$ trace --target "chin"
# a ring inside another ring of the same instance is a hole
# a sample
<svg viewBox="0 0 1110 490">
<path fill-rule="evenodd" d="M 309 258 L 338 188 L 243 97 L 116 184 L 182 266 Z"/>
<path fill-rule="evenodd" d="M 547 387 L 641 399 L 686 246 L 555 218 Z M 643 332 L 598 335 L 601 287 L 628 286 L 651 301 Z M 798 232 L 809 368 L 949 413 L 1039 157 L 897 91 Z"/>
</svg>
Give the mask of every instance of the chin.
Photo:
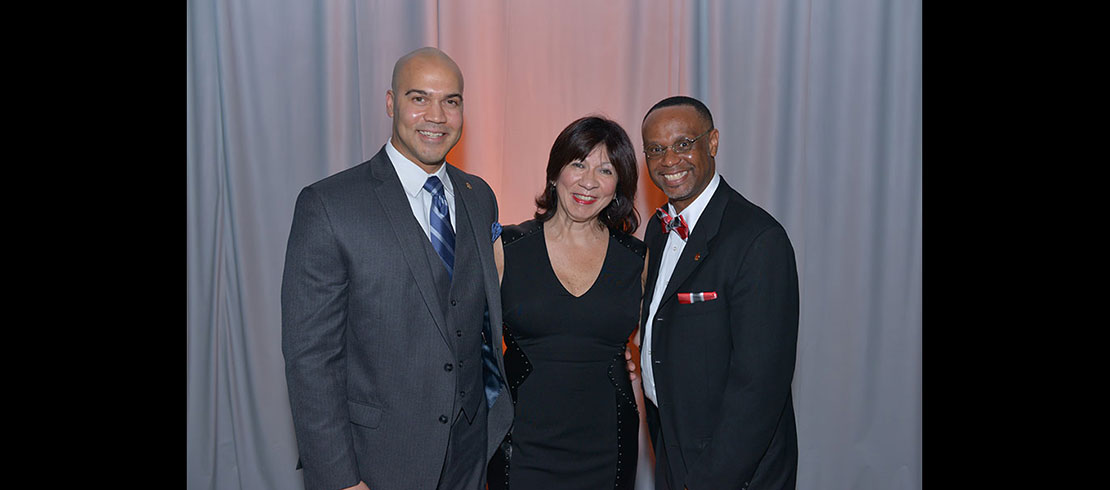
<svg viewBox="0 0 1110 490">
<path fill-rule="evenodd" d="M 664 195 L 668 198 L 668 200 L 672 202 L 675 201 L 679 201 L 687 198 L 691 194 L 688 192 L 668 192 L 664 191 Z"/>
<path fill-rule="evenodd" d="M 420 161 L 427 165 L 437 165 L 444 162 L 446 154 L 430 154 L 428 155 L 419 155 Z"/>
<path fill-rule="evenodd" d="M 599 221 L 600 212 L 597 214 L 587 215 L 565 212 L 564 216 L 568 221 L 581 223 L 584 222 Z"/>
</svg>

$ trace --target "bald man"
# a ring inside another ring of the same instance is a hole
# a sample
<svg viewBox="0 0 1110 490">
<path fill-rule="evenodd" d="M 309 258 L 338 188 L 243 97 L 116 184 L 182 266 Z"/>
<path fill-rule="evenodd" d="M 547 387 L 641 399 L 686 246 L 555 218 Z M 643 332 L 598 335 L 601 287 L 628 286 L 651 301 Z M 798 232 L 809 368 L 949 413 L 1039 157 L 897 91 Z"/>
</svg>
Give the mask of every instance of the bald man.
<svg viewBox="0 0 1110 490">
<path fill-rule="evenodd" d="M 485 181 L 445 162 L 445 156 L 459 140 L 463 124 L 463 77 L 454 60 L 436 48 L 421 48 L 402 57 L 395 64 L 391 86 L 386 93 L 386 113 L 392 120 L 392 137 L 372 159 L 303 188 L 297 199 L 287 249 L 282 288 L 282 343 L 291 408 L 306 489 L 485 489 L 487 462 L 507 432 L 512 420 L 511 400 L 502 394 L 504 388 L 501 329 L 501 308 L 492 244 L 498 230 L 496 197 Z"/>
</svg>

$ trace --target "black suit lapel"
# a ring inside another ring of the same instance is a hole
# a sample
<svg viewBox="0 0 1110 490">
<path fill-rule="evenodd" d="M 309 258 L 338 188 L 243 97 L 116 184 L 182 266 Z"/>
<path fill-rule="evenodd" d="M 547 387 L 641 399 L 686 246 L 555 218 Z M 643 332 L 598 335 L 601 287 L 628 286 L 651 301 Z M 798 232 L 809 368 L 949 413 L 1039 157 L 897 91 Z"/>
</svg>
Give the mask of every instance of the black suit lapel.
<svg viewBox="0 0 1110 490">
<path fill-rule="evenodd" d="M 657 212 L 649 220 L 645 229 L 645 243 L 648 248 L 648 270 L 645 280 L 641 319 L 640 326 L 646 325 L 647 318 L 650 312 L 650 305 L 654 296 L 654 288 L 658 278 L 662 255 L 667 235 L 661 232 L 661 222 Z M 639 334 L 642 346 L 644 332 L 642 327 Z"/>
<path fill-rule="evenodd" d="M 433 277 L 423 242 L 428 242 L 428 238 L 412 214 L 412 208 L 384 148 L 371 159 L 371 188 L 379 203 L 386 212 L 392 226 L 392 231 L 396 233 L 402 254 L 441 335 L 450 344 L 443 307 L 440 300 L 439 290 Z"/>
<path fill-rule="evenodd" d="M 708 245 L 718 232 L 723 214 L 729 188 L 722 178 L 719 182 L 718 188 L 700 217 L 694 230 L 688 237 L 687 242 L 671 276 L 660 302 L 660 310 L 673 297 L 679 288 L 686 280 L 706 259 L 710 253 Z"/>
</svg>

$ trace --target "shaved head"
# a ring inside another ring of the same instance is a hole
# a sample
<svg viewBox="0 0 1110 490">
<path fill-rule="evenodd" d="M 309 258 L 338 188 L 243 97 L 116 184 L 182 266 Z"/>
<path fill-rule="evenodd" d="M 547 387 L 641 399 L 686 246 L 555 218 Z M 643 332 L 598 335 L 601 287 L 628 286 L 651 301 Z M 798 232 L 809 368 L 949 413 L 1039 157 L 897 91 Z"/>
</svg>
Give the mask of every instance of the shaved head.
<svg viewBox="0 0 1110 490">
<path fill-rule="evenodd" d="M 460 91 L 462 89 L 463 81 L 462 72 L 454 61 L 444 52 L 434 47 L 422 47 L 406 54 L 396 61 L 392 74 L 391 85 L 391 89 L 396 93 L 398 89 L 398 81 L 403 71 L 407 68 L 410 63 L 415 61 L 441 63 L 455 72 L 458 78 Z"/>
<path fill-rule="evenodd" d="M 425 47 L 411 52 L 401 57 L 394 66 L 390 89 L 386 93 L 386 113 L 393 121 L 392 145 L 405 157 L 431 174 L 435 172 L 444 161 L 446 155 L 460 139 L 463 123 L 463 86 L 461 70 L 451 58 L 437 48 Z"/>
</svg>

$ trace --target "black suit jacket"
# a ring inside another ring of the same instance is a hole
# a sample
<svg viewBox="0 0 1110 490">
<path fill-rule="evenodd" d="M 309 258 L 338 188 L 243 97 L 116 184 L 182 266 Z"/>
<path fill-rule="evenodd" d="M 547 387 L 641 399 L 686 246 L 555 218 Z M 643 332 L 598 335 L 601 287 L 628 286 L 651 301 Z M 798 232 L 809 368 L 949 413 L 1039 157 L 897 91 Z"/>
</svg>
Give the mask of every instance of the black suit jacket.
<svg viewBox="0 0 1110 490">
<path fill-rule="evenodd" d="M 415 217 L 384 147 L 370 160 L 305 187 L 297 198 L 288 244 L 282 287 L 282 344 L 294 426 L 307 489 L 335 489 L 365 481 L 372 488 L 435 489 L 445 456 L 452 422 L 461 408 L 472 415 L 485 399 L 479 392 L 460 399 L 466 369 L 481 369 L 479 340 L 484 309 L 488 307 L 491 324 L 501 326 L 500 288 L 492 251 L 491 226 L 497 219 L 496 198 L 484 180 L 448 165 L 447 172 L 455 188 L 457 234 L 455 276 L 449 302 L 434 278 L 443 268 Z M 489 411 L 487 461 L 506 433 L 512 420 L 511 397 L 499 395 Z M 503 372 L 501 328 L 493 328 L 491 341 L 499 369 Z"/>
<path fill-rule="evenodd" d="M 795 363 L 799 308 L 798 285 L 794 251 L 783 227 L 774 218 L 731 188 L 722 178 L 681 254 L 654 319 L 651 348 L 653 375 L 659 400 L 658 411 L 649 410 L 648 425 L 656 445 L 662 433 L 673 487 L 693 490 L 747 488 L 795 488 L 797 445 L 791 386 Z M 650 253 L 641 324 L 645 325 L 666 239 L 657 215 L 646 224 L 645 239 Z M 676 293 L 717 292 L 717 300 L 680 304 Z M 666 482 L 657 482 L 658 488 L 667 488 Z"/>
</svg>

